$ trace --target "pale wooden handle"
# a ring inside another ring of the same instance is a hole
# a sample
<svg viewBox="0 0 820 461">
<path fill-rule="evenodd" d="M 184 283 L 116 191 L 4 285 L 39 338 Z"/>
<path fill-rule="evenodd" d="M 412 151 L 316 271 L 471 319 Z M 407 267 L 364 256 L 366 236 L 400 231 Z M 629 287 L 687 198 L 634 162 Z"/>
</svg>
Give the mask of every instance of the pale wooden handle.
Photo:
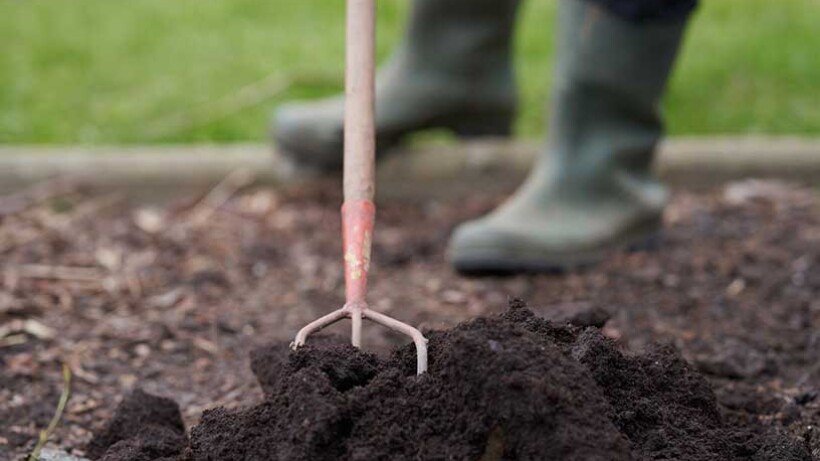
<svg viewBox="0 0 820 461">
<path fill-rule="evenodd" d="M 344 165 L 344 197 L 346 201 L 372 200 L 374 196 L 375 180 L 375 42 L 376 0 L 347 0 L 346 97 L 345 102 Z"/>
</svg>

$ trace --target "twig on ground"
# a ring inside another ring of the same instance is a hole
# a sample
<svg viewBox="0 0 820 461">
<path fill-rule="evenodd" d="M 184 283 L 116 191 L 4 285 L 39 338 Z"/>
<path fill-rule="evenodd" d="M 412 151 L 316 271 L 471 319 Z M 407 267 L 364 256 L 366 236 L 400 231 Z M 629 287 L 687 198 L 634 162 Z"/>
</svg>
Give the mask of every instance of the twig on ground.
<svg viewBox="0 0 820 461">
<path fill-rule="evenodd" d="M 201 337 L 195 337 L 193 340 L 193 345 L 202 350 L 212 355 L 217 355 L 220 349 L 218 345 L 211 341 Z"/>
<path fill-rule="evenodd" d="M 40 456 L 40 452 L 59 423 L 66 407 L 70 395 L 71 379 L 71 371 L 67 365 L 63 363 L 63 390 L 55 413 L 46 429 L 40 432 L 39 439 L 37 444 L 29 456 L 27 461 L 38 461 Z"/>
<path fill-rule="evenodd" d="M 52 328 L 34 319 L 28 319 L 23 322 L 22 330 L 27 333 L 39 339 L 54 339 L 57 335 L 56 331 Z"/>
<path fill-rule="evenodd" d="M 22 334 L 24 333 L 35 337 L 39 339 L 52 339 L 56 337 L 56 333 L 55 330 L 34 319 L 14 319 L 6 323 L 0 325 L 0 339 L 15 334 Z"/>
<path fill-rule="evenodd" d="M 82 356 L 83 351 L 75 351 L 67 357 L 66 362 L 73 374 L 84 381 L 91 384 L 98 384 L 100 380 L 99 376 L 92 372 L 86 370 L 82 365 Z"/>
<path fill-rule="evenodd" d="M 243 188 L 251 184 L 254 179 L 254 175 L 248 169 L 236 169 L 216 185 L 203 199 L 198 202 L 188 214 L 188 222 L 195 227 L 203 224 L 222 206 L 230 200 L 230 198 Z"/>
<path fill-rule="evenodd" d="M 25 344 L 28 340 L 25 334 L 14 334 L 0 339 L 0 348 L 11 347 L 23 344 Z"/>
</svg>

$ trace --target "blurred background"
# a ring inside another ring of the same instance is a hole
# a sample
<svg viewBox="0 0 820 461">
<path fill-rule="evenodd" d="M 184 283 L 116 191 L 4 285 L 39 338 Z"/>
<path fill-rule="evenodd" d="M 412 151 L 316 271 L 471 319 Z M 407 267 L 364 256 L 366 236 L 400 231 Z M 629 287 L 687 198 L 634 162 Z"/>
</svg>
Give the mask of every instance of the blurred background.
<svg viewBox="0 0 820 461">
<path fill-rule="evenodd" d="M 338 178 L 303 185 L 267 143 L 270 114 L 284 101 L 325 97 L 342 91 L 344 70 L 344 0 L 0 0 L 0 460 L 29 455 L 70 386 L 71 398 L 48 446 L 82 454 L 93 430 L 105 423 L 125 390 L 135 386 L 179 401 L 189 429 L 205 408 L 255 404 L 261 396 L 247 362 L 247 352 L 268 341 L 290 341 L 297 329 L 341 303 L 343 272 L 338 212 L 342 194 Z M 662 250 L 618 255 L 595 269 L 565 276 L 471 279 L 459 277 L 444 260 L 446 240 L 457 224 L 491 210 L 528 172 L 542 142 L 553 62 L 557 0 L 525 0 L 516 45 L 522 97 L 515 142 L 446 143 L 441 132 L 420 135 L 430 142 L 379 163 L 379 226 L 374 238 L 373 306 L 423 328 L 437 328 L 503 309 L 510 294 L 531 300 L 539 313 L 554 319 L 605 324 L 604 333 L 632 351 L 658 340 L 675 345 L 713 384 L 727 422 L 765 425 L 803 441 L 820 461 L 820 200 L 820 0 L 704 0 L 694 18 L 666 100 L 667 124 L 672 138 L 658 151 L 657 172 L 675 191 L 666 215 Z M 411 0 L 380 0 L 378 58 L 385 59 L 399 40 Z M 385 349 L 398 340 L 385 329 L 367 328 L 366 346 Z M 70 366 L 74 384 L 65 384 L 60 361 Z M 760 446 L 779 440 L 760 434 Z"/>
<path fill-rule="evenodd" d="M 343 81 L 343 2 L 323 0 L 130 0 L 0 0 L 0 144 L 126 144 L 256 141 L 266 140 L 270 112 L 284 100 L 321 97 L 339 92 Z M 820 3 L 816 0 L 705 0 L 695 18 L 667 100 L 668 123 L 671 135 L 747 134 L 820 135 Z M 518 40 L 518 67 L 523 103 L 516 133 L 532 139 L 542 134 L 551 72 L 556 1 L 529 0 L 524 8 Z M 385 59 L 400 36 L 409 0 L 381 0 L 379 16 L 379 57 Z"/>
</svg>

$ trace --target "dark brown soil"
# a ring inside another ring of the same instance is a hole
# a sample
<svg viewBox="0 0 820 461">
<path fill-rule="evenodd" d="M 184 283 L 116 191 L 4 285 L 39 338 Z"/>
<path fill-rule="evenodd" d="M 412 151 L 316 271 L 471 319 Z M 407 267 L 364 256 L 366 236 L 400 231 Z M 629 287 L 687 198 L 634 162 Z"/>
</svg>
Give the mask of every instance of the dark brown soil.
<svg viewBox="0 0 820 461">
<path fill-rule="evenodd" d="M 415 347 L 400 347 L 388 360 L 345 346 L 324 343 L 289 353 L 286 343 L 256 350 L 251 361 L 266 395 L 263 403 L 239 410 L 218 409 L 206 411 L 200 423 L 192 429 L 185 460 L 312 460 L 525 460 L 605 461 L 667 459 L 694 461 L 810 461 L 806 445 L 762 426 L 738 428 L 727 425 L 720 416 L 717 401 L 707 380 L 694 370 L 672 347 L 658 347 L 637 356 L 625 355 L 597 329 L 563 325 L 537 318 L 521 301 L 514 301 L 506 314 L 472 320 L 447 331 L 430 333 L 430 373 L 415 377 Z M 127 441 L 113 444 L 102 460 L 134 461 L 184 453 L 177 420 L 169 418 L 167 403 L 138 392 L 122 403 L 109 426 L 92 441 L 90 454 L 100 453 L 100 447 L 130 437 Z M 170 438 L 156 429 L 171 426 Z"/>
<path fill-rule="evenodd" d="M 135 386 L 179 402 L 186 427 L 195 427 L 205 409 L 224 405 L 224 415 L 237 418 L 264 399 L 247 362 L 250 351 L 272 341 L 288 342 L 298 327 L 341 304 L 342 272 L 338 233 L 339 184 L 279 192 L 263 190 L 237 194 L 224 203 L 200 200 L 181 201 L 163 208 L 146 208 L 80 189 L 0 214 L 0 459 L 21 459 L 31 448 L 56 407 L 62 386 L 61 363 L 68 363 L 73 373 L 72 398 L 50 444 L 83 455 L 93 433 L 100 433 L 122 396 Z M 601 333 L 626 351 L 638 352 L 628 363 L 666 351 L 650 349 L 656 341 L 673 344 L 713 389 L 727 446 L 744 446 L 764 457 L 779 446 L 763 436 L 742 440 L 758 430 L 794 441 L 820 461 L 820 365 L 820 202 L 816 192 L 769 182 L 743 182 L 704 194 L 677 193 L 667 213 L 665 240 L 660 251 L 615 255 L 592 270 L 556 276 L 465 279 L 450 271 L 442 256 L 451 227 L 494 206 L 501 197 L 477 194 L 467 200 L 397 200 L 380 203 L 371 298 L 373 307 L 417 325 L 444 330 L 468 319 L 502 312 L 509 295 L 527 299 L 536 316 L 603 325 Z M 408 387 L 413 377 L 390 375 L 391 358 L 324 368 L 309 387 L 347 401 L 381 382 L 422 394 L 423 386 Z M 652 453 L 688 426 L 684 424 L 669 435 L 643 427 L 629 428 L 629 417 L 643 419 L 645 413 L 674 418 L 649 402 L 608 418 L 633 444 L 634 453 Z M 376 326 L 365 328 L 365 348 L 383 355 L 405 340 Z M 597 382 L 606 404 L 617 409 L 619 401 L 634 401 Z M 490 431 L 491 454 L 513 443 L 502 431 Z M 355 386 L 362 377 L 372 375 L 368 386 Z M 123 443 L 123 451 L 150 449 Z M 354 439 L 353 432 L 343 439 L 346 451 Z M 295 375 L 310 372 L 297 363 Z M 268 378 L 268 395 L 276 394 Z M 602 379 L 623 379 L 616 373 Z M 322 405 L 338 405 L 332 398 Z"/>
<path fill-rule="evenodd" d="M 154 396 L 137 389 L 121 402 L 111 420 L 89 443 L 86 454 L 93 459 L 145 461 L 169 459 L 174 459 L 187 443 L 184 426 L 178 406 L 170 399 Z"/>
</svg>

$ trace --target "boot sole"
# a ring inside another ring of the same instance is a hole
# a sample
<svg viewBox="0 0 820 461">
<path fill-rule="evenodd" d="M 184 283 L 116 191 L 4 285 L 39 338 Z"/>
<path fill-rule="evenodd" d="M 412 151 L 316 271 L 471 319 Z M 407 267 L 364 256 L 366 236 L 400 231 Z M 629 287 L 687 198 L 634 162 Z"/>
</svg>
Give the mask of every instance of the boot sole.
<svg viewBox="0 0 820 461">
<path fill-rule="evenodd" d="M 652 226 L 651 230 L 636 231 L 605 247 L 568 253 L 499 250 L 490 248 L 482 249 L 470 249 L 470 256 L 455 256 L 450 260 L 457 272 L 469 276 L 507 276 L 517 274 L 559 274 L 588 268 L 601 262 L 611 255 L 624 252 L 658 251 L 661 247 L 663 239 L 662 232 L 657 226 Z"/>
</svg>

